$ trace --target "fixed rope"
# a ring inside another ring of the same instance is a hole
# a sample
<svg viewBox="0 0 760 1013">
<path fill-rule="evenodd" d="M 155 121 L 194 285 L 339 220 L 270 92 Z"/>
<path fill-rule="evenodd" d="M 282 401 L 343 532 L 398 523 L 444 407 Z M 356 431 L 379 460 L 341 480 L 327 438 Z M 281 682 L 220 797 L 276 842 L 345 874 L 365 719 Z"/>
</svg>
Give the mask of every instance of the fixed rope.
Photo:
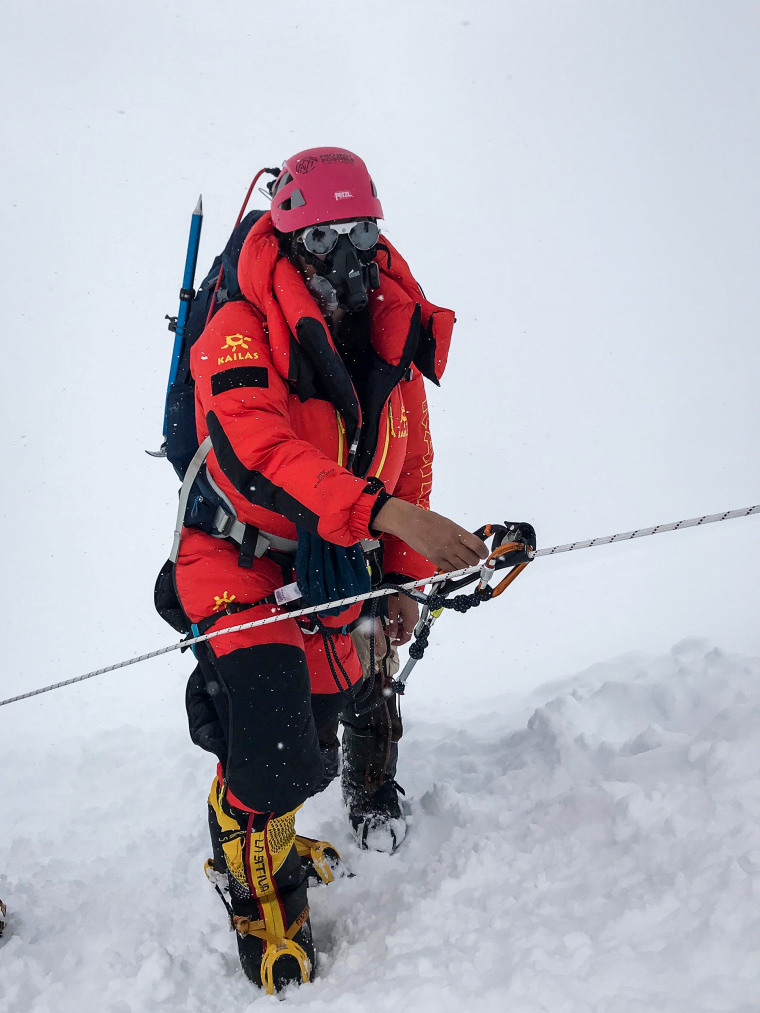
<svg viewBox="0 0 760 1013">
<path fill-rule="evenodd" d="M 22 694 L 0 701 L 0 707 L 81 682 L 191 646 L 197 643 L 244 630 L 318 613 L 327 609 L 344 608 L 362 601 L 372 600 L 396 593 L 400 590 L 412 591 L 426 585 L 457 580 L 482 571 L 483 563 L 471 567 L 436 575 L 407 583 L 341 599 L 324 604 L 285 612 L 261 619 L 211 632 L 192 638 L 188 638 L 151 652 Z M 760 504 L 749 507 L 631 531 L 537 550 L 530 555 L 535 558 L 620 542 L 667 532 L 750 516 L 760 512 Z"/>
<path fill-rule="evenodd" d="M 752 507 L 699 517 L 653 527 L 638 529 L 628 532 L 537 550 L 535 556 L 540 557 L 623 541 L 644 537 L 660 533 L 668 532 L 748 516 L 760 512 L 760 504 Z"/>
</svg>

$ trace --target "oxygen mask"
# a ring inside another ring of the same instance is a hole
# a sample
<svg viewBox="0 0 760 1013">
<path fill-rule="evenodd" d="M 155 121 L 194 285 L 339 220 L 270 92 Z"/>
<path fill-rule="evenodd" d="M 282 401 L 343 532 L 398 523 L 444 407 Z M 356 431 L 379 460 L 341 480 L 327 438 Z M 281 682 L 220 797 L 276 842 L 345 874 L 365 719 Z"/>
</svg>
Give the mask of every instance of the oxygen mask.
<svg viewBox="0 0 760 1013">
<path fill-rule="evenodd" d="M 308 285 L 323 312 L 331 312 L 341 306 L 349 312 L 360 312 L 368 306 L 370 290 L 380 287 L 379 269 L 374 261 L 375 249 L 379 236 L 379 229 L 374 221 L 359 221 L 315 226 L 308 227 L 298 238 L 304 249 L 304 259 L 315 267 L 317 273 L 309 280 Z"/>
</svg>

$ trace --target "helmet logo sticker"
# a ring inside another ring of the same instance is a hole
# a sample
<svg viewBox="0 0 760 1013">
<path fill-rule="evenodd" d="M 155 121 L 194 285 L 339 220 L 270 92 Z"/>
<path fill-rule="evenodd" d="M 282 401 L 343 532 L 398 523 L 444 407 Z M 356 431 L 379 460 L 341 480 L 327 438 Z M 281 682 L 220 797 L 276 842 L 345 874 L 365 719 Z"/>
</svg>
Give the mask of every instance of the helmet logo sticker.
<svg viewBox="0 0 760 1013">
<path fill-rule="evenodd" d="M 338 162 L 351 163 L 355 163 L 355 158 L 350 152 L 331 152 L 321 154 L 320 159 L 322 163 L 333 163 Z"/>
<path fill-rule="evenodd" d="M 345 190 L 343 191 L 339 191 L 334 194 L 336 200 L 342 200 L 340 199 L 350 198 L 354 195 L 349 191 Z"/>
<path fill-rule="evenodd" d="M 317 158 L 310 156 L 300 160 L 296 163 L 295 170 L 298 173 L 307 173 L 314 169 L 317 164 Z"/>
</svg>

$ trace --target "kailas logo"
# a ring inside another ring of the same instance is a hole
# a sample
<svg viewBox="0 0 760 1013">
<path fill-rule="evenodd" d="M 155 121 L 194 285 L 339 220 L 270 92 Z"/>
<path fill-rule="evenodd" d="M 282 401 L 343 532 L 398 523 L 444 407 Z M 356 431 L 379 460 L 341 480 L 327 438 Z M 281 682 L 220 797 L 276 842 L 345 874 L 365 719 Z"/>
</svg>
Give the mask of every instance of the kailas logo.
<svg viewBox="0 0 760 1013">
<path fill-rule="evenodd" d="M 214 596 L 215 603 L 211 611 L 216 612 L 225 608 L 233 602 L 237 598 L 234 594 L 228 596 L 228 592 L 225 590 L 222 596 Z"/>
<path fill-rule="evenodd" d="M 346 190 L 344 191 L 335 192 L 334 196 L 336 200 L 342 200 L 340 199 L 350 198 L 354 195 L 349 191 Z"/>
<path fill-rule="evenodd" d="M 226 356 L 223 354 L 218 357 L 218 364 L 221 365 L 225 363 L 244 360 L 254 360 L 258 359 L 258 352 L 251 353 L 248 348 L 252 339 L 249 337 L 238 333 L 233 335 L 226 335 L 225 342 L 221 349 L 222 353 L 227 352 Z"/>
<path fill-rule="evenodd" d="M 404 439 L 408 437 L 409 429 L 405 405 L 402 402 L 401 409 L 401 416 L 394 426 L 393 412 L 389 410 L 390 427 L 392 436 Z"/>
<path fill-rule="evenodd" d="M 408 417 L 407 417 L 405 405 L 402 404 L 401 417 L 398 429 L 398 438 L 404 438 L 408 437 L 409 430 L 408 423 Z"/>
<path fill-rule="evenodd" d="M 314 169 L 317 164 L 317 159 L 311 156 L 300 160 L 296 163 L 295 170 L 298 173 L 304 174 L 309 172 Z"/>
<path fill-rule="evenodd" d="M 227 349 L 237 350 L 240 349 L 247 350 L 251 340 L 249 337 L 239 334 L 225 336 L 225 343 L 222 347 L 223 351 Z"/>
</svg>

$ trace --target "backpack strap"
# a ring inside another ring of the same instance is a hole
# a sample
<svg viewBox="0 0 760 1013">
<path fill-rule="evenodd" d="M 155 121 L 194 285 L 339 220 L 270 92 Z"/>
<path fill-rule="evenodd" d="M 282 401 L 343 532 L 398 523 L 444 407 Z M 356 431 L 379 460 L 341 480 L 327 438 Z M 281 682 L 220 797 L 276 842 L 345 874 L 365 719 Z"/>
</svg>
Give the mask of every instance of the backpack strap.
<svg viewBox="0 0 760 1013">
<path fill-rule="evenodd" d="M 198 448 L 193 457 L 186 471 L 180 491 L 178 509 L 174 532 L 174 537 L 171 552 L 169 558 L 175 564 L 178 557 L 181 534 L 191 489 L 206 458 L 212 447 L 211 437 L 209 435 Z"/>
<path fill-rule="evenodd" d="M 238 562 L 241 567 L 250 568 L 254 558 L 258 558 L 272 548 L 280 552 L 294 553 L 297 547 L 296 541 L 261 531 L 253 525 L 244 523 L 236 518 L 230 503 L 230 511 L 220 504 L 216 510 L 213 536 L 230 540 L 240 549 Z M 184 524 L 192 488 L 212 447 L 211 437 L 207 436 L 195 453 L 186 471 L 180 491 L 177 515 L 174 532 L 174 538 L 169 559 L 175 565 L 178 557 L 182 529 Z M 208 481 L 214 491 L 227 502 L 226 498 L 209 477 Z"/>
<path fill-rule="evenodd" d="M 261 536 L 259 529 L 254 526 L 249 524 L 245 524 L 243 534 L 240 543 L 240 551 L 238 557 L 238 566 L 248 569 L 252 568 L 254 559 L 256 558 Z M 268 541 L 266 546 L 268 549 Z"/>
</svg>

